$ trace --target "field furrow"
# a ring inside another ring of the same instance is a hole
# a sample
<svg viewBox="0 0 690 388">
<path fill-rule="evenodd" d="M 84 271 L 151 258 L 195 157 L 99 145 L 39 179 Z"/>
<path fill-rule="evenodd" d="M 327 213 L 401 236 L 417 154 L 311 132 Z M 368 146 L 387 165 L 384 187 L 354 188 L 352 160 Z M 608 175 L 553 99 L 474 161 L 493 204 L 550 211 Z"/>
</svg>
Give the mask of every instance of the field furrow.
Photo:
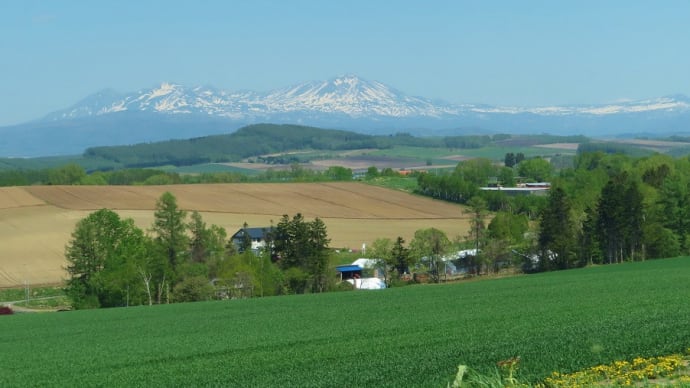
<svg viewBox="0 0 690 388">
<path fill-rule="evenodd" d="M 17 187 L 0 187 L 0 209 L 4 209 L 20 207 L 36 206 L 45 205 L 45 202 L 31 194 L 23 188 Z"/>
</svg>

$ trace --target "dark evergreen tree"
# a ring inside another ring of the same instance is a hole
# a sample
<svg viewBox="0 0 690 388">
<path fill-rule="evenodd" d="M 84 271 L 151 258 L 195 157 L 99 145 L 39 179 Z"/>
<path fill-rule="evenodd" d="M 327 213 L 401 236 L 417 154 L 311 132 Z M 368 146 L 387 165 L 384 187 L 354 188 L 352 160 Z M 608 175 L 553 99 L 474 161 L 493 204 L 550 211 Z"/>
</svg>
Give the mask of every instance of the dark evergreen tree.
<svg viewBox="0 0 690 388">
<path fill-rule="evenodd" d="M 643 197 L 638 185 L 635 181 L 631 181 L 627 186 L 624 195 L 626 206 L 624 206 L 624 223 L 622 226 L 625 237 L 627 251 L 625 256 L 631 260 L 644 259 L 643 233 L 645 220 Z"/>
<path fill-rule="evenodd" d="M 190 245 L 190 252 L 191 260 L 198 263 L 205 262 L 207 257 L 207 250 L 206 241 L 208 232 L 206 226 L 206 225 L 201 216 L 196 210 L 191 215 L 191 220 L 188 227 L 191 234 Z"/>
<path fill-rule="evenodd" d="M 520 163 L 524 160 L 525 160 L 525 156 L 522 152 L 518 152 L 515 157 L 515 164 L 519 164 Z"/>
<path fill-rule="evenodd" d="M 273 244 L 274 254 L 278 265 L 286 274 L 291 291 L 300 292 L 310 285 L 312 292 L 321 292 L 326 290 L 329 281 L 328 272 L 329 255 L 328 246 L 330 240 L 327 235 L 326 227 L 322 220 L 318 218 L 311 222 L 306 222 L 299 212 L 291 220 L 287 215 L 283 216 L 273 232 L 271 237 Z"/>
<path fill-rule="evenodd" d="M 623 177 L 618 177 L 617 180 L 610 180 L 602 190 L 597 209 L 597 233 L 600 238 L 601 249 L 604 254 L 606 263 L 616 263 L 622 261 L 623 251 L 625 243 L 625 238 L 624 231 L 626 219 L 625 212 L 625 190 L 623 184 Z"/>
<path fill-rule="evenodd" d="M 396 240 L 393 246 L 392 250 L 391 255 L 393 266 L 397 272 L 400 279 L 404 274 L 409 273 L 410 261 L 409 254 L 409 250 L 404 246 L 405 240 L 399 236 Z"/>
<path fill-rule="evenodd" d="M 310 223 L 308 223 L 309 250 L 306 260 L 306 271 L 311 276 L 312 292 L 322 292 L 326 290 L 328 285 L 329 277 L 328 267 L 330 254 L 328 248 L 330 241 L 327 234 L 326 226 L 321 219 L 317 217 Z"/>
<path fill-rule="evenodd" d="M 572 267 L 575 257 L 574 250 L 575 246 L 574 233 L 574 227 L 571 218 L 571 206 L 568 198 L 564 190 L 560 187 L 556 187 L 550 192 L 546 206 L 541 213 L 540 222 L 540 229 L 538 241 L 539 251 L 539 261 L 541 270 L 558 269 L 566 269 Z"/>
<path fill-rule="evenodd" d="M 516 163 L 516 158 L 514 153 L 510 152 L 508 153 L 506 153 L 504 159 L 504 165 L 507 167 L 513 167 Z"/>
<path fill-rule="evenodd" d="M 579 237 L 579 251 L 580 263 L 584 265 L 601 264 L 601 254 L 597 230 L 597 212 L 595 207 L 588 207 L 585 211 L 585 218 L 582 224 Z"/>
</svg>

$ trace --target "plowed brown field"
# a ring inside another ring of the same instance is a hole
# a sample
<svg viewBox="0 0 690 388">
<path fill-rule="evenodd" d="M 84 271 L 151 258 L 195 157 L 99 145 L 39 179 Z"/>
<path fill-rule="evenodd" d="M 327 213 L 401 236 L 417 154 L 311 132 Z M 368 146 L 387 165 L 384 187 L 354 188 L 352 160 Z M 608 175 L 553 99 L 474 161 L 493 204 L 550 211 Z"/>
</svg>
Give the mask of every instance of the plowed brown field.
<svg viewBox="0 0 690 388">
<path fill-rule="evenodd" d="M 277 223 L 283 214 L 293 215 L 300 212 L 309 220 L 319 216 L 327 226 L 332 247 L 360 249 L 363 243 L 369 244 L 378 237 L 395 238 L 400 235 L 409 242 L 415 231 L 422 228 L 435 227 L 444 231 L 451 238 L 466 235 L 468 230 L 467 217 L 459 206 L 397 191 L 356 183 L 304 184 L 238 184 L 151 186 L 41 186 L 0 188 L 0 287 L 21 285 L 26 281 L 32 284 L 58 283 L 64 278 L 64 249 L 77 222 L 92 211 L 104 208 L 115 209 L 122 218 L 132 218 L 138 226 L 146 230 L 152 223 L 156 200 L 167 190 L 176 196 L 180 209 L 201 211 L 206 223 L 223 226 L 230 236 L 246 222 L 251 226 L 258 227 Z"/>
</svg>

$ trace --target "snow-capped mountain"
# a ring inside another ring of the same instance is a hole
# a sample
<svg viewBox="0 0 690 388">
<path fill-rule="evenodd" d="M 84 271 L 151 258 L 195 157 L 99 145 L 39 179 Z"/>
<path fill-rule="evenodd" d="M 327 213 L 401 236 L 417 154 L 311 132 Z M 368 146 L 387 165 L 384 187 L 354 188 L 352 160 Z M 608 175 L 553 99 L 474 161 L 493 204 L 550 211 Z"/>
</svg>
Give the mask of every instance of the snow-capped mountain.
<svg viewBox="0 0 690 388">
<path fill-rule="evenodd" d="M 88 97 L 69 108 L 49 114 L 40 120 L 21 125 L 0 128 L 0 156 L 34 156 L 81 153 L 89 146 L 127 144 L 228 133 L 244 125 L 261 122 L 298 124 L 337 129 L 343 129 L 372 134 L 387 134 L 403 131 L 419 136 L 432 135 L 456 135 L 485 133 L 547 133 L 567 135 L 578 134 L 595 137 L 642 133 L 646 136 L 690 132 L 690 99 L 680 94 L 652 99 L 597 105 L 527 107 L 513 107 L 472 104 L 452 104 L 420 97 L 414 97 L 379 82 L 365 80 L 354 75 L 345 75 L 325 81 L 309 82 L 265 92 L 220 90 L 210 87 L 190 87 L 168 82 L 132 93 L 119 93 L 112 90 L 104 90 Z"/>
<path fill-rule="evenodd" d="M 482 105 L 455 105 L 407 95 L 393 88 L 376 81 L 368 81 L 353 75 L 346 75 L 326 81 L 308 82 L 263 93 L 248 91 L 239 92 L 225 91 L 207 87 L 190 87 L 166 82 L 156 87 L 128 94 L 120 95 L 109 89 L 95 94 L 65 110 L 49 114 L 43 120 L 58 120 L 97 116 L 123 111 L 205 115 L 238 120 L 252 121 L 256 118 L 269 118 L 273 115 L 301 113 L 337 114 L 357 118 L 375 117 L 404 118 L 447 118 L 454 116 L 497 114 L 508 115 L 530 114 L 544 116 L 561 116 L 584 115 L 599 116 L 626 113 L 655 112 L 676 112 L 690 110 L 690 100 L 685 96 L 677 95 L 645 100 L 620 102 L 605 105 L 526 107 L 506 107 Z"/>
<path fill-rule="evenodd" d="M 174 114 L 199 114 L 232 119 L 250 119 L 278 114 L 289 114 L 297 112 L 305 112 L 331 114 L 335 113 L 347 115 L 353 118 L 371 116 L 404 117 L 426 116 L 431 117 L 458 114 L 460 108 L 449 105 L 436 104 L 426 99 L 408 96 L 379 82 L 367 81 L 352 75 L 347 75 L 326 81 L 305 83 L 264 93 L 252 92 L 229 92 L 206 87 L 189 88 L 178 84 L 164 83 L 154 88 L 118 97 L 111 91 L 100 92 L 65 110 L 52 113 L 43 119 L 48 120 L 60 120 L 102 115 L 116 112 L 131 111 L 152 112 Z"/>
</svg>

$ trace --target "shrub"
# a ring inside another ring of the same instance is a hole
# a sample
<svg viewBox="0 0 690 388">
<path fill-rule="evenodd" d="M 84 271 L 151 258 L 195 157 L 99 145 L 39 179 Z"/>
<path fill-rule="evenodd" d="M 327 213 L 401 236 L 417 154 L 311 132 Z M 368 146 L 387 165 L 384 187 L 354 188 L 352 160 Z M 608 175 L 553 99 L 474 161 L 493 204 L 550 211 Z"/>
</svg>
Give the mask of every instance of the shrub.
<svg viewBox="0 0 690 388">
<path fill-rule="evenodd" d="M 174 288 L 174 299 L 178 302 L 188 302 L 209 300 L 213 297 L 215 290 L 212 284 L 203 276 L 194 276 L 185 279 Z"/>
</svg>

